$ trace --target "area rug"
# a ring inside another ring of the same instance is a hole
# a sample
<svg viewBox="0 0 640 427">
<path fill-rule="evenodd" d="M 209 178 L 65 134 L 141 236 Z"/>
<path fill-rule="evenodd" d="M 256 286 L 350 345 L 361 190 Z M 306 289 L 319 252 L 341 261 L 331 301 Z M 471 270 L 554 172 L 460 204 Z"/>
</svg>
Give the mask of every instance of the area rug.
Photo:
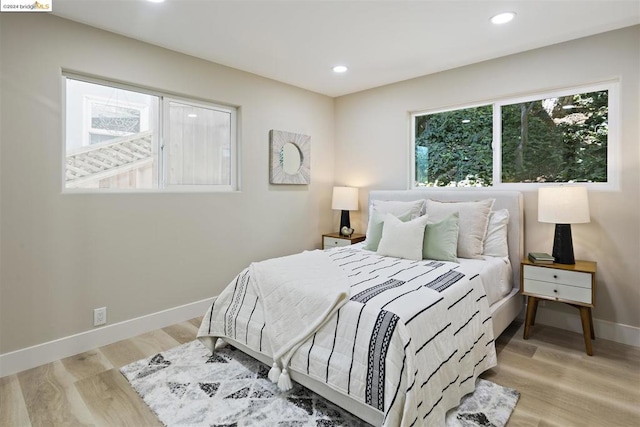
<svg viewBox="0 0 640 427">
<path fill-rule="evenodd" d="M 269 367 L 230 346 L 215 351 L 214 356 L 197 340 L 122 367 L 121 372 L 165 426 L 226 426 L 230 427 L 261 426 L 312 426 L 316 427 L 333 426 L 369 426 L 364 422 L 309 390 L 295 383 L 293 389 L 283 393 L 267 378 Z M 505 426 L 519 397 L 518 392 L 478 378 L 475 392 L 466 396 L 460 406 L 447 414 L 446 427 Z"/>
</svg>

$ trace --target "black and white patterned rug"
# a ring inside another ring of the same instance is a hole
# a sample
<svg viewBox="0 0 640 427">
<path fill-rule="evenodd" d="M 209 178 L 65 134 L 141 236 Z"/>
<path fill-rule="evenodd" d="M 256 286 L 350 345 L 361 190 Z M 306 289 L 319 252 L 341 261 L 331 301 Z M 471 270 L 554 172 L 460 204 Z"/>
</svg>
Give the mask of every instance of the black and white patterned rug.
<svg viewBox="0 0 640 427">
<path fill-rule="evenodd" d="M 283 393 L 267 378 L 269 367 L 230 346 L 217 350 L 213 356 L 206 347 L 196 340 L 146 359 L 135 362 L 121 368 L 121 372 L 156 415 L 166 426 L 288 426 L 368 426 L 364 422 L 305 388 L 295 383 L 293 389 Z M 519 397 L 518 392 L 478 378 L 476 391 L 464 398 L 460 406 L 447 414 L 446 427 L 505 426 Z"/>
</svg>

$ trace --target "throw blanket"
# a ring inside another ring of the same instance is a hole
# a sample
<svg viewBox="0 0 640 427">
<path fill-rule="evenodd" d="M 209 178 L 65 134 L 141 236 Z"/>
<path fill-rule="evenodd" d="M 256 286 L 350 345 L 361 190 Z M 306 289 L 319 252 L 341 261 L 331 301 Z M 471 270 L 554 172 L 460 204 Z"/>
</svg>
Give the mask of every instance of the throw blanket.
<svg viewBox="0 0 640 427">
<path fill-rule="evenodd" d="M 246 288 L 250 286 L 257 296 L 256 305 L 260 305 L 264 318 L 264 326 L 261 332 L 265 334 L 270 345 L 274 363 L 268 377 L 283 390 L 289 390 L 292 386 L 287 369 L 290 359 L 299 346 L 311 336 L 343 305 L 348 301 L 349 291 L 349 281 L 344 271 L 335 265 L 324 251 L 308 251 L 299 254 L 252 263 L 248 269 L 236 277 L 234 286 L 227 287 L 213 305 L 228 307 L 224 314 L 227 319 L 233 319 L 241 308 L 241 301 L 236 297 L 246 293 Z M 216 339 L 200 339 L 213 351 Z"/>
<path fill-rule="evenodd" d="M 286 369 L 294 351 L 343 305 L 348 301 L 349 282 L 345 273 L 331 262 L 330 258 L 323 251 L 312 251 L 299 254 L 252 263 L 249 270 L 251 279 L 264 313 L 265 323 L 265 330 L 272 348 L 274 364 L 269 376 L 272 381 L 277 382 L 281 390 L 289 390 L 292 386 Z"/>
</svg>

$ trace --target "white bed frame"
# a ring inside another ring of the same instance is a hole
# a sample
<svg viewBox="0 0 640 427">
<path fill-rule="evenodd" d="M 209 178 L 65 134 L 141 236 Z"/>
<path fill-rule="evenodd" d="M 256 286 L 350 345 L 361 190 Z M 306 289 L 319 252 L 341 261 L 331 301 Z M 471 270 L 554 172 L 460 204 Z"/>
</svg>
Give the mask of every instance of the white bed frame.
<svg viewBox="0 0 640 427">
<path fill-rule="evenodd" d="M 513 289 L 508 295 L 491 306 L 494 336 L 498 337 L 520 313 L 523 307 L 523 298 L 520 294 L 520 262 L 523 258 L 524 250 L 524 232 L 523 201 L 521 193 L 514 191 L 503 191 L 483 188 L 465 189 L 456 188 L 448 189 L 435 188 L 433 189 L 401 190 L 400 191 L 384 190 L 371 191 L 369 197 L 369 207 L 373 200 L 386 200 L 407 201 L 425 199 L 432 199 L 440 201 L 476 201 L 489 198 L 495 198 L 493 210 L 508 209 L 510 216 L 508 227 L 508 235 L 509 257 L 511 262 L 513 277 Z M 367 422 L 375 426 L 381 426 L 383 419 L 383 413 L 336 390 L 323 383 L 310 378 L 306 374 L 290 368 L 290 374 L 292 379 Z M 265 355 L 252 350 L 244 345 L 226 337 L 225 340 L 242 351 L 270 366 L 273 360 Z M 368 208 L 363 211 L 363 215 L 368 216 Z"/>
</svg>

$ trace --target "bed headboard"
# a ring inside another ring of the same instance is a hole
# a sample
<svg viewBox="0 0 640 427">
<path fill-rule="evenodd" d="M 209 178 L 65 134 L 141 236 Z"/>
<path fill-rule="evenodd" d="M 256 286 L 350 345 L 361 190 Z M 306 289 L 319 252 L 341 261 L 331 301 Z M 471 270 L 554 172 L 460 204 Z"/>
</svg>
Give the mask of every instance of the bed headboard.
<svg viewBox="0 0 640 427">
<path fill-rule="evenodd" d="M 508 239 L 509 255 L 513 272 L 513 283 L 515 288 L 520 288 L 520 263 L 524 255 L 524 232 L 523 199 L 521 192 L 482 188 L 466 189 L 455 188 L 450 190 L 439 188 L 425 188 L 412 190 L 372 190 L 369 195 L 369 207 L 373 200 L 386 200 L 407 201 L 423 199 L 432 199 L 440 201 L 476 201 L 489 198 L 496 199 L 492 210 L 508 209 L 510 218 L 508 226 Z M 363 214 L 368 217 L 368 208 Z"/>
</svg>

